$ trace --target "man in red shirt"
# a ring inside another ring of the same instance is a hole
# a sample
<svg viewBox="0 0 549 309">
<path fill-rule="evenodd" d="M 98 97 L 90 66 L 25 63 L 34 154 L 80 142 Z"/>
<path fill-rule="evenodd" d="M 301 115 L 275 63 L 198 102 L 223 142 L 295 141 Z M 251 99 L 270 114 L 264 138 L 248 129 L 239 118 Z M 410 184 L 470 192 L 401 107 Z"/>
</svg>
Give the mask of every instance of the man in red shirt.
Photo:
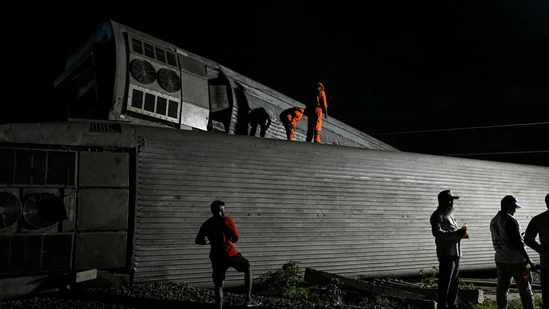
<svg viewBox="0 0 549 309">
<path fill-rule="evenodd" d="M 261 306 L 261 302 L 254 302 L 251 297 L 252 281 L 252 271 L 249 261 L 234 247 L 233 243 L 238 241 L 239 234 L 234 222 L 231 218 L 225 215 L 225 203 L 216 199 L 210 206 L 213 216 L 203 223 L 195 239 L 195 243 L 201 245 L 206 245 L 210 243 L 211 247 L 209 256 L 212 264 L 213 272 L 212 276 L 215 286 L 215 297 L 217 307 L 221 309 L 223 301 L 223 290 L 226 271 L 231 266 L 239 272 L 244 272 L 245 276 L 245 284 L 247 292 L 247 307 L 256 307 Z"/>
</svg>

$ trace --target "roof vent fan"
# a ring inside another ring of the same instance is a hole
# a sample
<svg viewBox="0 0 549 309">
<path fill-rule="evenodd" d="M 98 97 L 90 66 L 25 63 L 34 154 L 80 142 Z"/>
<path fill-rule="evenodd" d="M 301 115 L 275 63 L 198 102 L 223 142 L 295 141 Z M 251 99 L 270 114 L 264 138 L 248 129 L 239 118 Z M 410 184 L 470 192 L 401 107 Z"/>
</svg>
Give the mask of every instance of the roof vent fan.
<svg viewBox="0 0 549 309">
<path fill-rule="evenodd" d="M 12 226 L 17 223 L 21 216 L 22 212 L 22 205 L 18 197 L 12 193 L 8 192 L 0 192 L 0 230 L 6 229 Z"/>
<path fill-rule="evenodd" d="M 130 71 L 133 77 L 138 81 L 143 84 L 148 85 L 154 83 L 157 78 L 157 74 L 155 69 L 153 65 L 149 62 L 144 60 L 138 59 L 134 59 L 130 64 Z"/>
<path fill-rule="evenodd" d="M 50 227 L 54 225 L 59 221 L 67 219 L 67 216 L 63 200 L 62 198 L 51 193 L 37 193 L 29 196 L 23 206 L 23 216 L 26 222 L 33 228 L 37 229 Z"/>
<path fill-rule="evenodd" d="M 169 92 L 176 92 L 180 90 L 181 88 L 181 80 L 179 76 L 178 76 L 176 72 L 170 69 L 160 69 L 158 73 L 158 82 L 163 89 Z"/>
</svg>

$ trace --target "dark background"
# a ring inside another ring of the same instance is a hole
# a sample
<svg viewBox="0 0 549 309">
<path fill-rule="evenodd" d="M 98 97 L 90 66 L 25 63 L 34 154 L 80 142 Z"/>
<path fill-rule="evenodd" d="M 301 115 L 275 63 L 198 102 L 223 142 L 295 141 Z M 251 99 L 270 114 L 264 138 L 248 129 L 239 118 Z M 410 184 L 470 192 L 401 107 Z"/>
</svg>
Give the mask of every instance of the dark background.
<svg viewBox="0 0 549 309">
<path fill-rule="evenodd" d="M 54 13 L 40 14 L 41 8 L 35 8 L 35 14 L 18 23 L 11 23 L 10 33 L 24 52 L 26 61 L 17 61 L 12 57 L 7 60 L 9 66 L 13 65 L 24 100 L 9 104 L 2 116 L 3 121 L 35 121 L 41 119 L 55 119 L 57 106 L 52 87 L 53 80 L 63 72 L 66 56 L 104 19 L 109 18 L 222 64 L 265 85 L 302 102 L 311 101 L 317 81 L 323 82 L 326 89 L 330 115 L 403 151 L 456 155 L 485 159 L 549 166 L 549 5 L 541 1 L 504 1 L 466 1 L 445 1 L 417 3 L 364 1 L 354 6 L 338 2 L 282 3 L 239 2 L 231 3 L 202 2 L 198 4 L 180 3 L 152 3 L 142 8 L 132 5 L 139 15 L 123 15 L 98 9 L 74 8 L 43 8 Z M 488 126 L 492 128 L 455 129 Z M 10 55 L 10 47 L 5 47 L 4 52 Z"/>
</svg>

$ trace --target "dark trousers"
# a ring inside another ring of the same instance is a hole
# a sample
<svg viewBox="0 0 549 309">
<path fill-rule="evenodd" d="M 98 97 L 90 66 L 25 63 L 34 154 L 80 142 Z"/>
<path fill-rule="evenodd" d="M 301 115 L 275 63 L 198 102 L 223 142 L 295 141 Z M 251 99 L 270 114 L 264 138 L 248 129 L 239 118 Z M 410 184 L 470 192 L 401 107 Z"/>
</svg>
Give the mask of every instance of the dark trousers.
<svg viewBox="0 0 549 309">
<path fill-rule="evenodd" d="M 256 136 L 257 129 L 258 125 L 258 123 L 251 123 L 251 127 L 249 135 L 252 136 Z M 266 125 L 259 124 L 260 128 L 260 137 L 264 137 L 266 136 L 266 132 L 268 128 L 268 126 Z"/>
<path fill-rule="evenodd" d="M 438 302 L 437 309 L 452 309 L 457 308 L 457 300 L 459 285 L 459 268 L 460 258 L 453 256 L 444 256 L 439 259 L 439 270 L 438 293 Z"/>
<path fill-rule="evenodd" d="M 496 292 L 496 300 L 498 309 L 508 309 L 508 302 L 507 295 L 513 279 L 519 291 L 523 309 L 534 309 L 534 297 L 531 288 L 532 277 L 524 278 L 523 274 L 525 267 L 525 263 L 511 264 L 498 263 L 496 262 L 498 278 L 498 282 Z"/>
<path fill-rule="evenodd" d="M 320 143 L 320 135 L 322 128 L 322 121 L 323 113 L 321 107 L 312 108 L 308 109 L 307 116 L 308 126 L 306 138 L 306 142 Z"/>
<path fill-rule="evenodd" d="M 541 274 L 541 278 L 542 294 L 543 304 L 542 309 L 549 309 L 549 265 L 547 265 L 544 269 L 543 266 L 545 265 L 542 265 Z"/>
</svg>

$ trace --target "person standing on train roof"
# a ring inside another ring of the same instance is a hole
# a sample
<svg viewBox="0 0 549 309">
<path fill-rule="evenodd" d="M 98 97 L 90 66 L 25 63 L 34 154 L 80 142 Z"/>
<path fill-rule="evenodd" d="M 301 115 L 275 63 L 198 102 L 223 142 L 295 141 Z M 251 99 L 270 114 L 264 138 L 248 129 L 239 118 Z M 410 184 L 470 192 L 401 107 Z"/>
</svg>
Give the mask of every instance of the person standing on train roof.
<svg viewBox="0 0 549 309">
<path fill-rule="evenodd" d="M 438 300 L 437 309 L 457 309 L 457 303 L 459 283 L 460 259 L 462 255 L 461 244 L 461 240 L 467 236 L 467 230 L 459 227 L 453 216 L 454 210 L 454 201 L 461 197 L 452 194 L 451 190 L 443 190 L 438 195 L 438 207 L 432 214 L 430 218 L 430 222 L 432 230 L 432 234 L 435 238 L 436 250 L 437 256 L 439 263 Z"/>
<path fill-rule="evenodd" d="M 328 117 L 327 108 L 328 107 L 324 85 L 318 81 L 317 90 L 316 101 L 314 101 L 310 104 L 308 104 L 307 109 L 308 125 L 306 141 L 312 143 L 314 138 L 314 143 L 320 143 L 320 136 L 322 129 L 322 115 L 326 118 Z"/>
<path fill-rule="evenodd" d="M 204 245 L 210 244 L 211 247 L 209 255 L 213 271 L 212 278 L 215 285 L 215 299 L 217 308 L 221 309 L 223 304 L 223 291 L 226 272 L 230 267 L 244 273 L 245 285 L 247 293 L 247 307 L 259 307 L 263 303 L 253 301 L 251 296 L 252 286 L 252 270 L 249 261 L 235 248 L 234 243 L 239 240 L 239 234 L 234 222 L 225 212 L 225 202 L 218 200 L 211 203 L 210 208 L 212 216 L 202 224 L 195 240 L 195 244 Z"/>
</svg>

